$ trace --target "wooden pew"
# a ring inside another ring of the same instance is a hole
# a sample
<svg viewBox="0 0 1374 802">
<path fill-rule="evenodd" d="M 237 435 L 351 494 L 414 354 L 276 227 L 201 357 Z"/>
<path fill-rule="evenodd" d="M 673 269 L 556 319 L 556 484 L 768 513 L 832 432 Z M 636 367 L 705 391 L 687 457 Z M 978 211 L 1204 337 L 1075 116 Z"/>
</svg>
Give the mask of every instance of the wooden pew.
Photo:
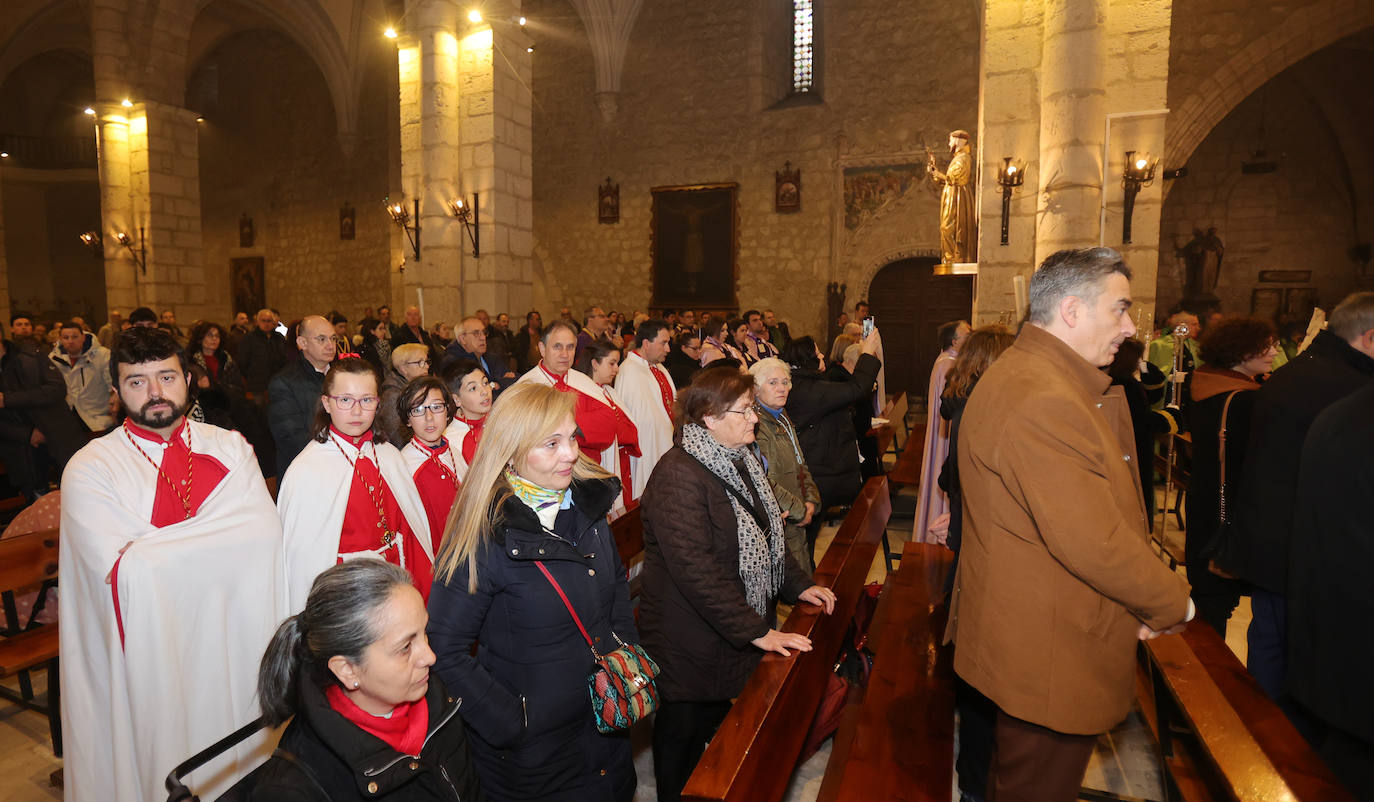
<svg viewBox="0 0 1374 802">
<path fill-rule="evenodd" d="M 906 392 L 902 392 L 890 400 L 877 417 L 887 419 L 887 423 L 872 427 L 867 434 L 876 438 L 880 457 L 891 451 L 895 454 L 900 454 L 910 434 L 910 428 L 905 424 L 909 406 Z"/>
<path fill-rule="evenodd" d="M 1353 802 L 1353 796 L 1347 793 L 1274 702 L 1270 700 L 1217 633 L 1206 624 L 1195 619 L 1181 635 L 1165 636 L 1140 644 L 1137 690 L 1141 709 L 1160 746 L 1163 765 L 1182 799 L 1188 802 L 1199 800 L 1321 800 L 1325 802 Z"/>
<path fill-rule="evenodd" d="M 911 428 L 906 447 L 902 450 L 893 467 L 887 474 L 890 481 L 897 486 L 913 486 L 921 484 L 922 462 L 925 450 L 924 446 L 927 435 L 927 423 L 923 420 Z"/>
<path fill-rule="evenodd" d="M 18 677 L 19 692 L 0 686 L 0 697 L 45 715 L 48 719 L 54 754 L 60 758 L 62 751 L 58 672 L 58 624 L 40 625 L 28 628 L 17 612 L 14 594 L 41 587 L 56 578 L 58 570 L 58 530 L 51 529 L 0 540 L 0 580 L 5 616 L 4 638 L 0 638 L 0 678 Z M 29 672 L 46 667 L 48 685 L 46 699 L 40 703 L 34 694 Z"/>
<path fill-rule="evenodd" d="M 625 513 L 611 522 L 610 526 L 620 557 L 626 569 L 629 582 L 630 597 L 634 598 L 639 595 L 641 588 L 639 577 L 642 566 L 644 547 L 642 509 L 637 501 L 632 503 Z"/>
<path fill-rule="evenodd" d="M 888 484 L 883 476 L 869 479 L 814 573 L 817 583 L 832 588 L 838 597 L 833 614 L 826 616 L 809 604 L 796 605 L 781 629 L 810 637 L 814 650 L 787 658 L 774 654 L 765 655 L 702 756 L 681 797 L 700 802 L 776 802 L 783 797 L 854 612 L 891 510 Z"/>
<path fill-rule="evenodd" d="M 945 580 L 952 563 L 952 552 L 942 546 L 907 542 L 900 566 L 886 583 L 870 629 L 869 646 L 876 656 L 865 694 L 846 706 L 816 802 L 901 799 L 922 802 L 948 802 L 953 784 L 955 688 L 951 647 L 942 645 L 948 610 L 944 592 Z"/>
</svg>

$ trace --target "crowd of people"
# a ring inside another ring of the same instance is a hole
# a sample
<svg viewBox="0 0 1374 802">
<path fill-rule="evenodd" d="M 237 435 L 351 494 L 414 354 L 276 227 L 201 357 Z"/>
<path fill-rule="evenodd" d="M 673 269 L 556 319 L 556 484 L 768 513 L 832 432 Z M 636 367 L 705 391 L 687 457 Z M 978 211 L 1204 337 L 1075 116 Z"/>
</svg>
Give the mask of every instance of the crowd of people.
<svg viewBox="0 0 1374 802">
<path fill-rule="evenodd" d="M 597 726 L 586 685 L 600 656 L 639 643 L 659 667 L 652 753 L 659 800 L 675 799 L 760 658 L 810 650 L 809 639 L 776 628 L 779 602 L 834 609 L 835 593 L 814 581 L 816 538 L 827 510 L 843 509 L 882 463 L 867 436 L 881 379 L 881 336 L 869 325 L 826 342 L 792 332 L 770 312 L 622 316 L 593 305 L 576 321 L 566 306 L 549 324 L 533 309 L 518 333 L 484 311 L 427 329 L 413 306 L 393 325 L 387 307 L 366 311 L 356 327 L 336 311 L 283 324 L 270 308 L 225 327 L 198 320 L 183 337 L 173 315 L 140 308 L 93 334 L 78 320 L 60 324 L 53 352 L 44 355 L 23 315 L 0 342 L 0 407 L 9 480 L 33 498 L 61 489 L 62 689 L 68 799 L 157 799 L 170 767 L 258 716 L 286 730 L 264 729 L 198 772 L 197 792 L 210 799 L 247 776 L 252 799 L 631 799 L 637 786 L 627 730 Z M 954 321 L 940 329 L 916 535 L 954 549 L 949 626 L 959 681 L 961 792 L 969 799 L 1074 799 L 1095 736 L 1118 724 L 1131 705 L 1135 640 L 1176 631 L 1194 617 L 1222 631 L 1241 594 L 1252 595 L 1249 668 L 1348 784 L 1367 790 L 1371 711 L 1349 701 L 1363 682 L 1336 621 L 1361 622 L 1366 526 L 1351 500 L 1372 498 L 1367 469 L 1347 450 L 1367 437 L 1374 358 L 1374 292 L 1351 295 L 1274 370 L 1278 336 L 1267 321 L 1219 317 L 1151 345 L 1134 338 L 1129 269 L 1115 251 L 1100 248 L 1052 255 L 1031 279 L 1029 315 L 1018 333 Z M 1153 436 L 1185 427 L 1194 437 L 1185 582 L 1150 551 Z M 609 522 L 639 504 L 645 543 L 638 617 Z M 1190 356 L 1158 358 L 1164 343 Z"/>
<path fill-rule="evenodd" d="M 226 326 L 197 320 L 184 335 L 173 317 L 140 308 L 93 334 L 79 320 L 62 323 L 53 353 L 43 356 L 20 315 L 4 348 L 6 411 L 29 426 L 6 455 L 10 479 L 34 498 L 60 494 L 64 625 L 62 678 L 68 798 L 155 799 L 171 766 L 261 714 L 271 726 L 289 722 L 276 752 L 265 729 L 196 772 L 191 785 L 209 799 L 250 774 L 254 799 L 357 798 L 630 799 L 637 784 L 627 734 L 599 732 L 589 709 L 586 680 L 598 656 L 621 643 L 642 643 L 662 670 L 654 749 L 660 799 L 675 799 L 723 713 L 763 654 L 810 648 L 807 639 L 776 630 L 777 602 L 834 606 L 834 593 L 812 582 L 814 540 L 825 508 L 849 503 L 862 482 L 855 409 L 871 408 L 879 364 L 876 332 L 853 348 L 847 367 L 826 365 L 815 342 L 753 309 L 736 318 L 685 311 L 655 319 L 586 309 L 579 324 L 566 308 L 547 326 L 534 310 L 519 333 L 480 310 L 452 326 L 425 327 L 413 306 L 395 326 L 384 306 L 354 327 L 336 311 L 283 324 L 270 308 Z M 627 577 L 607 523 L 634 505 L 643 507 L 646 542 L 640 620 L 629 605 Z M 707 349 L 702 334 L 718 327 L 730 349 Z"/>
</svg>

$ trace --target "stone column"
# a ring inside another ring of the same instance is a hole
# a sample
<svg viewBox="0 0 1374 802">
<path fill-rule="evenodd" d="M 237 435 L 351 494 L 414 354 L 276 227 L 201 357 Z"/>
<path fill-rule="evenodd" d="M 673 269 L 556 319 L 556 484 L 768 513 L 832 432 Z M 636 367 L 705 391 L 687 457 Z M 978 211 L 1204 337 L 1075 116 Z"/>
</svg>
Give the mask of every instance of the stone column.
<svg viewBox="0 0 1374 802">
<path fill-rule="evenodd" d="M 196 113 L 150 100 L 128 107 L 110 104 L 100 112 L 98 154 L 108 306 L 123 309 L 141 306 L 174 308 L 185 321 L 205 314 L 206 293 L 202 254 Z M 127 234 L 146 264 L 140 269 L 133 254 L 116 241 L 118 232 Z"/>
<path fill-rule="evenodd" d="M 398 49 L 402 188 L 405 197 L 393 199 L 414 215 L 414 200 L 420 199 L 421 257 L 417 261 L 408 239 L 400 238 L 405 264 L 402 280 L 404 305 L 417 304 L 422 290 L 426 324 L 439 319 L 455 323 L 462 312 L 462 227 L 449 213 L 449 201 L 458 198 L 460 133 L 458 123 L 459 88 L 457 23 L 457 7 L 441 0 L 425 0 L 409 8 L 410 26 Z"/>
<path fill-rule="evenodd" d="M 462 187 L 470 201 L 472 192 L 480 193 L 481 259 L 472 259 L 470 252 L 465 254 L 463 275 L 468 311 L 484 307 L 493 315 L 505 310 L 516 320 L 532 305 L 532 110 L 530 41 L 519 26 L 503 21 L 473 26 L 460 41 L 462 104 L 460 115 Z"/>
<path fill-rule="evenodd" d="M 1035 257 L 1036 265 L 1057 250 L 1099 245 L 1102 188 L 1102 153 L 1107 92 L 1104 66 L 1107 42 L 1107 0 L 1047 0 L 1044 13 L 1040 97 L 1039 156 L 1039 196 Z"/>
</svg>

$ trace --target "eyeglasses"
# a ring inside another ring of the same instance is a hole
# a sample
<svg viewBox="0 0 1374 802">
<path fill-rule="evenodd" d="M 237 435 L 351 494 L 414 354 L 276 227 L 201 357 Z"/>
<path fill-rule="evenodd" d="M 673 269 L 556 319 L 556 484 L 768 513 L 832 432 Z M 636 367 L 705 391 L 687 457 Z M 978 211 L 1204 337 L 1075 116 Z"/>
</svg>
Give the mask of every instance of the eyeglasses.
<svg viewBox="0 0 1374 802">
<path fill-rule="evenodd" d="M 437 416 L 447 414 L 447 406 L 443 403 L 437 402 L 426 405 L 417 406 L 409 410 L 409 417 L 414 418 L 422 418 L 429 414 Z"/>
<path fill-rule="evenodd" d="M 746 418 L 751 417 L 758 418 L 758 413 L 752 406 L 742 410 L 730 409 L 725 410 L 725 412 L 740 415 Z"/>
<path fill-rule="evenodd" d="M 403 363 L 405 366 L 412 367 L 420 366 L 429 367 L 431 364 L 430 360 L 426 359 L 420 359 L 422 360 L 408 361 Z"/>
<path fill-rule="evenodd" d="M 368 396 L 355 398 L 351 396 L 341 396 L 330 395 L 328 396 L 340 410 L 345 411 L 352 410 L 356 404 L 366 411 L 371 411 L 376 409 L 380 400 L 378 396 Z"/>
</svg>

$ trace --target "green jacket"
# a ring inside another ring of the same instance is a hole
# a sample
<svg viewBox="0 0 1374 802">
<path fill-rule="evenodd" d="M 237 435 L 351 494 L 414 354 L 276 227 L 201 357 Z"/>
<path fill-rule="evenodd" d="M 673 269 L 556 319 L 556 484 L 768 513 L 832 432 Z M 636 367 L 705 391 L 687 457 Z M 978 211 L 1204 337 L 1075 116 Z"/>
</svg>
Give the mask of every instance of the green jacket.
<svg viewBox="0 0 1374 802">
<path fill-rule="evenodd" d="M 803 459 L 793 426 L 784 411 L 780 420 L 764 407 L 756 402 L 759 420 L 756 430 L 756 443 L 766 463 L 767 475 L 781 510 L 787 513 L 785 524 L 796 527 L 806 516 L 805 503 L 812 502 L 818 513 L 821 501 L 820 492 Z"/>
</svg>

